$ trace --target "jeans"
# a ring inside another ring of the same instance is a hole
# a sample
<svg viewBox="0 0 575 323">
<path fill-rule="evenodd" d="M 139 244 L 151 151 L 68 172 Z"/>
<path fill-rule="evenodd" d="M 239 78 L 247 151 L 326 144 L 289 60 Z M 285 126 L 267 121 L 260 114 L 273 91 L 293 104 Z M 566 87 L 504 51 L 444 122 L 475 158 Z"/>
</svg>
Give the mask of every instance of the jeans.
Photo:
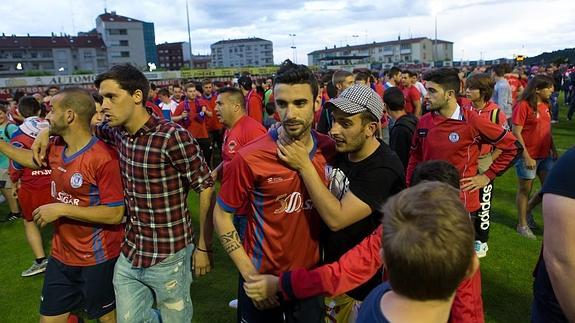
<svg viewBox="0 0 575 323">
<path fill-rule="evenodd" d="M 553 92 L 550 98 L 551 105 L 552 109 L 552 120 L 558 120 L 559 112 L 559 106 L 558 99 L 559 93 L 560 92 L 557 91 Z"/>
<path fill-rule="evenodd" d="M 124 255 L 120 255 L 116 264 L 113 280 L 117 303 L 117 322 L 121 323 L 136 322 L 191 322 L 193 310 L 190 294 L 190 285 L 192 281 L 191 260 L 194 245 L 190 244 L 185 248 L 170 256 L 159 263 L 147 268 L 134 268 Z M 158 311 L 152 309 L 154 302 L 155 295 Z"/>
</svg>

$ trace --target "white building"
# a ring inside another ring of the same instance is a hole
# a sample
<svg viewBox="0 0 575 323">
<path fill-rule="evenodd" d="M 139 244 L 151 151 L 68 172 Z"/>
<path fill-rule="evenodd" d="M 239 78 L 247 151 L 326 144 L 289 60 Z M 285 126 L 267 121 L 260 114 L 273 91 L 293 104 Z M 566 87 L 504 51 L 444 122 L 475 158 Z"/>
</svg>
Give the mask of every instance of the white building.
<svg viewBox="0 0 575 323">
<path fill-rule="evenodd" d="M 271 41 L 253 37 L 253 38 L 226 40 L 219 41 L 211 45 L 211 55 L 212 59 L 211 64 L 212 67 L 235 67 L 252 66 L 254 67 L 269 66 L 273 65 L 273 44 Z"/>
<path fill-rule="evenodd" d="M 317 50 L 308 54 L 308 65 L 312 65 L 319 66 L 323 68 L 334 69 L 344 66 L 373 65 L 380 65 L 384 67 L 388 67 L 399 64 L 430 64 L 435 61 L 437 65 L 441 64 L 448 65 L 453 61 L 453 42 L 441 40 L 433 40 L 426 37 L 419 37 L 421 38 L 399 39 L 395 41 L 379 42 L 375 42 L 368 44 L 341 47 L 327 48 L 323 50 Z"/>
<path fill-rule="evenodd" d="M 139 67 L 146 67 L 148 63 L 158 64 L 155 41 L 154 24 L 123 16 L 117 15 L 115 11 L 111 11 L 100 15 L 96 18 L 96 29 L 102 36 L 102 38 L 108 50 L 108 61 L 110 65 L 129 63 Z"/>
</svg>

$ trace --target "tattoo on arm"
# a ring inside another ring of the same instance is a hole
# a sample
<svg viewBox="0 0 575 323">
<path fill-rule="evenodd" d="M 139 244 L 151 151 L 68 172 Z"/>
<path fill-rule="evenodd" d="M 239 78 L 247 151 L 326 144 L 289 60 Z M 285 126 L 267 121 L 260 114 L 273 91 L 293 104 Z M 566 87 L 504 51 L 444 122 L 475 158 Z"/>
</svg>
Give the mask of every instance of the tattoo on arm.
<svg viewBox="0 0 575 323">
<path fill-rule="evenodd" d="M 237 249 L 242 247 L 240 239 L 238 234 L 236 230 L 220 235 L 220 240 L 225 251 L 229 254 Z"/>
</svg>

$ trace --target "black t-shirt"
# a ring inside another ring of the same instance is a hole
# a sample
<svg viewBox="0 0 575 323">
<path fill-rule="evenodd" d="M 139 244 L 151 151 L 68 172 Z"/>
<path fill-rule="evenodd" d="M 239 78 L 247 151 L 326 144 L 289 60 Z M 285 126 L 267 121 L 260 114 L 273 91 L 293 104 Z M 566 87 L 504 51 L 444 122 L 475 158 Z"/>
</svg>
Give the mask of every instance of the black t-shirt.
<svg viewBox="0 0 575 323">
<path fill-rule="evenodd" d="M 417 126 L 418 120 L 416 116 L 412 114 L 407 114 L 400 117 L 396 122 L 390 132 L 390 148 L 396 152 L 402 163 L 406 170 L 408 164 L 411 144 L 413 135 Z"/>
<path fill-rule="evenodd" d="M 391 196 L 403 189 L 405 185 L 404 169 L 398 157 L 387 144 L 380 142 L 378 149 L 368 157 L 358 162 L 350 162 L 346 154 L 339 154 L 330 175 L 329 189 L 340 200 L 348 190 L 365 203 L 370 206 L 372 213 L 363 219 L 337 232 L 333 232 L 324 226 L 322 237 L 325 264 L 336 261 L 347 251 L 355 246 L 376 229 L 381 222 L 382 215 L 380 210 L 384 202 Z M 363 300 L 372 289 L 381 282 L 381 272 L 378 272 L 370 281 L 346 294 L 358 300 Z"/>
<path fill-rule="evenodd" d="M 539 316 L 549 322 L 554 322 L 567 321 L 562 312 L 554 293 L 544 260 L 541 253 L 535 272 L 534 294 L 535 304 Z M 571 148 L 558 160 L 548 175 L 541 191 L 542 194 L 548 193 L 575 199 L 575 165 L 575 148 Z M 563 246 L 566 248 L 575 248 L 575 246 Z M 571 214 L 575 221 L 575 213 Z"/>
</svg>

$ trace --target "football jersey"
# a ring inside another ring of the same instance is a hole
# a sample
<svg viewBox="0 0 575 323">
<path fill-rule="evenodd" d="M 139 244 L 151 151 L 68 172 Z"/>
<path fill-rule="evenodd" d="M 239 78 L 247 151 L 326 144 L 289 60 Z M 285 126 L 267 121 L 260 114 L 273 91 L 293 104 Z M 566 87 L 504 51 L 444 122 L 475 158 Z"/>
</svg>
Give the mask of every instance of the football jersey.
<svg viewBox="0 0 575 323">
<path fill-rule="evenodd" d="M 208 111 L 212 113 L 212 116 L 207 118 L 206 127 L 208 131 L 210 131 L 219 130 L 223 128 L 223 124 L 218 120 L 215 109 L 216 105 L 217 95 L 214 93 L 208 98 L 202 95 L 200 100 L 206 105 Z"/>
<path fill-rule="evenodd" d="M 314 209 L 311 199 L 299 174 L 280 161 L 277 155 L 277 131 L 271 130 L 268 134 L 257 139 L 238 151 L 224 174 L 218 198 L 218 205 L 227 212 L 234 213 L 238 210 L 247 210 L 248 225 L 243 243 L 246 252 L 258 272 L 277 275 L 282 272 L 300 268 L 311 268 L 319 263 L 319 236 L 321 219 Z M 332 160 L 335 153 L 333 141 L 327 136 L 311 131 L 314 145 L 310 155 L 310 160 L 326 185 L 330 171 L 327 161 Z"/>
<path fill-rule="evenodd" d="M 89 143 L 79 151 L 70 156 L 65 156 L 66 147 L 61 137 L 51 143 L 48 158 L 49 164 L 52 171 L 51 191 L 54 202 L 64 203 L 82 207 L 105 205 L 112 207 L 124 205 L 123 190 L 117 153 L 94 136 Z M 66 265 L 75 266 L 90 266 L 102 263 L 118 256 L 123 238 L 123 226 L 82 222 L 65 217 L 61 217 L 54 222 L 54 233 L 52 241 L 52 256 Z"/>
<path fill-rule="evenodd" d="M 263 123 L 263 108 L 264 110 L 262 98 L 257 92 L 257 91 L 252 89 L 252 90 L 248 92 L 245 98 L 246 108 L 247 113 L 249 117 L 251 117 L 260 123 Z"/>
<path fill-rule="evenodd" d="M 207 116 L 200 114 L 204 102 L 196 98 L 192 104 L 188 99 L 186 99 L 179 103 L 173 115 L 174 116 L 180 116 L 184 111 L 188 110 L 188 117 L 189 121 L 186 123 L 182 120 L 176 122 L 179 124 L 190 132 L 194 138 L 208 138 L 208 133 L 206 125 Z"/>
<path fill-rule="evenodd" d="M 415 107 L 414 102 L 420 102 L 420 98 L 421 98 L 420 94 L 416 87 L 412 85 L 413 86 L 403 88 L 402 91 L 405 99 L 405 103 L 404 108 L 406 112 L 411 114 L 415 113 Z"/>
<path fill-rule="evenodd" d="M 501 154 L 484 174 L 492 179 L 506 170 L 515 159 L 520 147 L 515 137 L 501 126 L 493 123 L 481 117 L 476 113 L 465 108 L 459 108 L 459 119 L 446 118 L 436 112 L 428 113 L 421 117 L 414 133 L 406 178 L 409 183 L 417 164 L 423 161 L 436 160 L 446 160 L 455 166 L 459 171 L 462 179 L 478 175 L 478 160 L 481 144 L 490 144 L 501 150 Z M 479 189 L 471 192 L 460 191 L 460 196 L 468 211 L 473 212 L 479 209 Z"/>
<path fill-rule="evenodd" d="M 21 187 L 26 188 L 38 188 L 51 184 L 51 169 L 43 169 L 35 170 L 23 167 L 19 164 L 11 160 L 10 163 L 10 175 L 11 179 L 14 183 L 20 180 Z M 20 148 L 30 149 L 39 131 L 49 127 L 49 123 L 45 120 L 38 117 L 30 117 L 25 119 L 23 123 L 19 127 L 17 131 L 13 133 L 10 143 L 14 146 Z"/>
<path fill-rule="evenodd" d="M 224 164 L 224 166 L 231 161 L 233 157 L 239 149 L 255 139 L 264 135 L 267 131 L 264 126 L 248 116 L 244 115 L 229 129 L 225 131 L 222 149 L 222 157 Z"/>
<path fill-rule="evenodd" d="M 551 143 L 551 117 L 549 105 L 542 103 L 538 104 L 536 114 L 526 101 L 519 101 L 513 110 L 512 121 L 514 125 L 522 126 L 521 136 L 522 136 L 525 144 L 525 148 L 529 154 L 530 157 L 534 159 L 541 159 L 546 158 L 550 155 Z"/>
</svg>

